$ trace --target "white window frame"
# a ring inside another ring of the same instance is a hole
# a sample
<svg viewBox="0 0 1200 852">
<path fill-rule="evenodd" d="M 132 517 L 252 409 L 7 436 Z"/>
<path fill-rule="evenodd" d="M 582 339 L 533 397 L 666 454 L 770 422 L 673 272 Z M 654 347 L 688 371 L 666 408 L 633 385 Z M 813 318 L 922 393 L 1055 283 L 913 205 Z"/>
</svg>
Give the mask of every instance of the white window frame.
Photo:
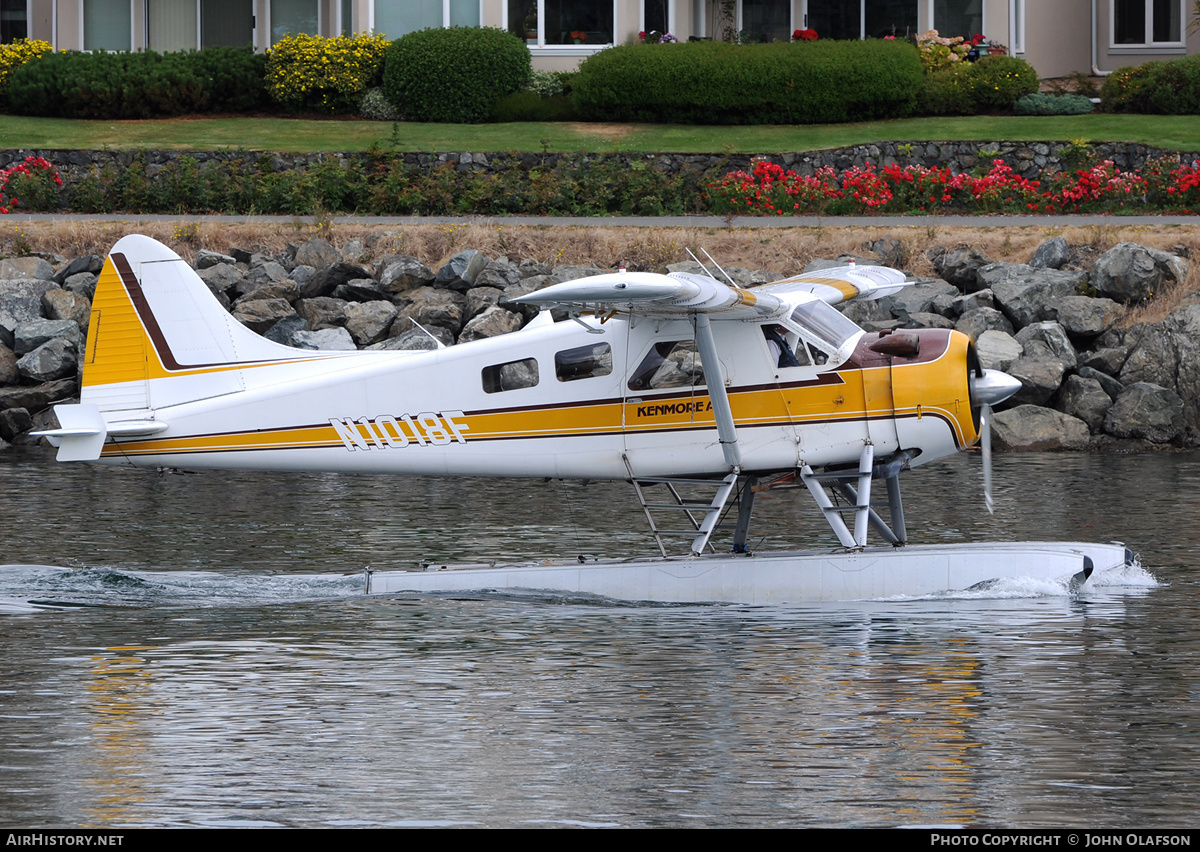
<svg viewBox="0 0 1200 852">
<path fill-rule="evenodd" d="M 1187 3 L 1183 0 L 1175 0 L 1179 4 L 1180 20 L 1180 40 L 1168 42 L 1117 43 L 1115 39 L 1116 29 L 1116 7 L 1118 0 L 1109 0 L 1109 52 L 1114 54 L 1129 53 L 1185 53 L 1188 21 L 1187 16 Z M 1153 0 L 1145 0 L 1145 35 L 1153 38 L 1154 8 Z"/>
<path fill-rule="evenodd" d="M 612 46 L 617 43 L 616 39 L 621 31 L 618 0 L 612 0 L 613 34 L 614 41 L 606 44 L 572 44 L 568 45 L 546 44 L 544 31 L 545 19 L 544 0 L 537 0 L 538 12 L 537 44 L 526 44 L 532 53 L 541 56 L 563 56 L 586 57 Z M 509 4 L 503 1 L 502 6 L 503 10 L 501 28 L 509 31 Z M 674 0 L 672 0 L 669 16 L 674 16 Z M 639 12 L 639 18 L 643 13 Z"/>
<path fill-rule="evenodd" d="M 449 28 L 451 25 L 450 20 L 451 10 L 451 0 L 442 0 L 442 28 Z M 375 33 L 375 7 L 378 0 L 370 0 L 368 7 L 368 29 L 371 33 Z M 483 26 L 484 17 L 483 0 L 478 0 L 478 17 L 480 22 L 480 26 Z M 507 29 L 507 3 L 504 3 L 504 28 Z"/>
</svg>

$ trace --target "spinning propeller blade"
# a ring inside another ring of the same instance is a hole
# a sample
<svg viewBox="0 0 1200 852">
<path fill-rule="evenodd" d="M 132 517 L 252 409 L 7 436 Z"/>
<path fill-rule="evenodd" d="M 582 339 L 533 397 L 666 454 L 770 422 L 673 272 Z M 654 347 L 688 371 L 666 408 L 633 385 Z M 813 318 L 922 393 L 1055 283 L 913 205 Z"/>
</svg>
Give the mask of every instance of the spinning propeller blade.
<svg viewBox="0 0 1200 852">
<path fill-rule="evenodd" d="M 998 370 L 984 369 L 979 374 L 971 376 L 973 400 L 980 405 L 980 446 L 982 451 L 985 504 L 990 514 L 994 513 L 994 502 L 992 492 L 991 448 L 991 435 L 992 405 L 1004 401 L 1020 390 L 1022 386 L 1019 380 Z"/>
<path fill-rule="evenodd" d="M 994 514 L 994 501 L 992 493 L 991 446 L 991 406 L 985 403 L 981 406 L 980 421 L 980 433 L 982 457 L 985 504 L 989 514 Z"/>
</svg>

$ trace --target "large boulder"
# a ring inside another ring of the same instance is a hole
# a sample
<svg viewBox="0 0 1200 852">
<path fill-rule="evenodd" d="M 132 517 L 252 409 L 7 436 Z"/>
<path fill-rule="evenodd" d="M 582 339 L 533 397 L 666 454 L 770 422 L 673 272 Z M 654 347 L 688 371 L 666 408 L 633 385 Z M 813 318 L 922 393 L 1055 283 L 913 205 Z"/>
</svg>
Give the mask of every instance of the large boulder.
<svg viewBox="0 0 1200 852">
<path fill-rule="evenodd" d="M 1112 405 L 1113 400 L 1097 380 L 1076 375 L 1070 375 L 1064 382 L 1055 403 L 1055 409 L 1084 421 L 1093 434 L 1102 431 L 1107 413 Z"/>
<path fill-rule="evenodd" d="M 0 343 L 11 348 L 14 343 L 14 331 L 19 324 L 33 320 L 43 318 L 42 299 L 43 295 L 56 286 L 53 281 L 46 280 L 8 279 L 0 281 Z"/>
<path fill-rule="evenodd" d="M 399 294 L 432 284 L 435 278 L 433 271 L 415 257 L 400 255 L 387 261 L 379 275 L 380 288 L 390 294 Z"/>
<path fill-rule="evenodd" d="M 942 278 L 957 288 L 968 292 L 980 289 L 978 271 L 994 262 L 977 249 L 965 248 L 956 248 L 934 256 L 932 260 L 935 269 Z"/>
<path fill-rule="evenodd" d="M 1077 366 L 1077 354 L 1064 329 L 1058 322 L 1046 321 L 1026 326 L 1015 335 L 1015 339 L 1022 345 L 1025 355 L 1031 357 L 1051 357 L 1059 360 L 1068 371 Z"/>
<path fill-rule="evenodd" d="M 53 280 L 55 275 L 53 267 L 44 259 L 34 256 L 0 259 L 0 279 L 18 279 Z"/>
<path fill-rule="evenodd" d="M 1012 363 L 1006 372 L 1021 382 L 1022 387 L 1011 399 L 1013 404 L 1030 404 L 1041 406 L 1048 404 L 1060 386 L 1066 369 L 1062 361 L 1054 356 L 1023 356 Z"/>
<path fill-rule="evenodd" d="M 75 343 L 65 338 L 55 338 L 46 342 L 19 358 L 17 365 L 22 376 L 29 380 L 42 383 L 74 376 L 78 367 L 77 349 Z"/>
<path fill-rule="evenodd" d="M 461 291 L 465 291 L 474 286 L 477 277 L 487 266 L 490 260 L 487 256 L 474 249 L 467 249 L 454 255 L 439 269 L 435 278 L 434 285 Z"/>
<path fill-rule="evenodd" d="M 1018 330 L 1032 323 L 1055 318 L 1057 304 L 1065 297 L 1077 295 L 1080 288 L 1087 283 L 1087 276 L 1084 272 L 1034 268 L 1023 264 L 1007 264 L 1001 263 L 988 266 L 980 270 L 978 274 L 981 285 L 992 289 L 996 302 Z"/>
<path fill-rule="evenodd" d="M 305 265 L 320 269 L 342 261 L 343 257 L 328 241 L 320 237 L 314 237 L 302 245 L 297 249 L 294 261 L 296 265 Z"/>
<path fill-rule="evenodd" d="M 1061 269 L 1070 259 L 1070 247 L 1063 237 L 1054 237 L 1039 245 L 1029 263 L 1031 267 L 1038 268 Z"/>
<path fill-rule="evenodd" d="M 263 299 L 239 302 L 232 315 L 246 327 L 259 334 L 263 334 L 283 319 L 296 314 L 290 303 L 283 299 Z"/>
<path fill-rule="evenodd" d="M 1012 409 L 996 413 L 993 417 L 993 441 L 997 450 L 1014 451 L 1083 450 L 1089 445 L 1090 436 L 1087 424 L 1079 419 L 1055 410 L 1033 405 L 1022 405 Z"/>
<path fill-rule="evenodd" d="M 464 327 L 459 338 L 460 342 L 467 342 L 473 340 L 498 336 L 518 330 L 521 326 L 522 320 L 520 315 L 509 311 L 501 307 L 497 306 L 488 309 L 468 322 Z"/>
<path fill-rule="evenodd" d="M 1118 437 L 1143 439 L 1155 443 L 1170 443 L 1179 441 L 1184 434 L 1186 425 L 1183 402 L 1179 395 L 1167 388 L 1144 382 L 1139 382 L 1127 386 L 1108 411 L 1104 423 L 1105 432 Z"/>
<path fill-rule="evenodd" d="M 976 351 L 981 366 L 986 369 L 994 369 L 1007 372 L 1013 364 L 1024 354 L 1024 350 L 1020 342 L 1011 335 L 1005 332 L 990 329 L 983 332 L 976 340 Z"/>
<path fill-rule="evenodd" d="M 400 317 L 409 318 L 423 326 L 439 326 L 445 328 L 457 337 L 463 326 L 466 308 L 466 295 L 455 290 L 432 287 L 422 287 L 410 294 L 410 304 L 401 310 Z"/>
<path fill-rule="evenodd" d="M 1123 304 L 1139 304 L 1147 301 L 1162 290 L 1164 284 L 1184 281 L 1187 273 L 1187 262 L 1175 255 L 1129 242 L 1122 242 L 1099 257 L 1093 265 L 1090 284 L 1101 294 Z"/>
<path fill-rule="evenodd" d="M 347 303 L 345 310 L 345 328 L 351 335 L 357 345 L 361 347 L 375 343 L 386 338 L 391 327 L 398 314 L 398 309 L 392 303 L 385 301 Z"/>
<path fill-rule="evenodd" d="M 1054 307 L 1055 318 L 1071 336 L 1084 338 L 1098 336 L 1112 327 L 1123 318 L 1126 308 L 1111 299 L 1082 296 L 1068 296 L 1059 300 Z"/>
</svg>

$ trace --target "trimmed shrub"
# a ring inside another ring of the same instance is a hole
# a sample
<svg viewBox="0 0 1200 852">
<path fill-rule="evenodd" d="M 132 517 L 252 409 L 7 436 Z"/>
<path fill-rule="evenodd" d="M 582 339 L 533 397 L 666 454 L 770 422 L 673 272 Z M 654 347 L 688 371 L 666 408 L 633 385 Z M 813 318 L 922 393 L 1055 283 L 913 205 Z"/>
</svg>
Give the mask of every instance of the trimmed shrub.
<svg viewBox="0 0 1200 852">
<path fill-rule="evenodd" d="M 1017 115 L 1077 115 L 1090 113 L 1094 106 L 1091 100 L 1085 96 L 1071 94 L 1057 95 L 1038 93 L 1034 93 L 1021 96 L 1014 105 L 1013 111 Z"/>
<path fill-rule="evenodd" d="M 386 54 L 383 88 L 389 100 L 406 119 L 429 122 L 474 123 L 487 119 L 501 98 L 519 91 L 527 84 L 531 73 L 531 54 L 522 39 L 503 30 L 477 27 L 430 28 L 408 34 L 394 41 Z"/>
<path fill-rule="evenodd" d="M 386 51 L 391 43 L 382 35 L 326 37 L 299 34 L 287 36 L 279 41 L 267 52 L 265 84 L 270 96 L 285 108 L 293 110 L 312 110 L 327 113 L 356 113 L 368 88 L 381 84 Z"/>
<path fill-rule="evenodd" d="M 1035 70 L 1025 60 L 1010 56 L 986 56 L 972 64 L 971 70 L 976 106 L 979 111 L 997 110 L 1010 111 L 1018 98 L 1038 91 L 1039 78 Z"/>
<path fill-rule="evenodd" d="M 924 74 L 915 47 L 900 41 L 869 40 L 740 45 L 706 42 L 671 45 L 668 49 L 647 45 L 626 45 L 599 52 L 584 61 L 572 83 L 576 108 L 587 119 L 692 124 L 812 124 L 899 117 L 912 113 Z"/>
<path fill-rule="evenodd" d="M 1200 114 L 1200 56 L 1191 56 L 1163 62 L 1150 62 L 1138 67 L 1125 67 L 1113 72 L 1106 80 L 1101 91 L 1102 107 L 1105 111 L 1150 114 L 1168 114 L 1177 115 Z"/>
<path fill-rule="evenodd" d="M 974 115 L 977 111 L 971 63 L 962 63 L 925 74 L 918 101 L 918 113 L 922 115 L 946 115 L 959 116 Z"/>
<path fill-rule="evenodd" d="M 153 51 L 133 53 L 93 53 L 71 52 L 46 54 L 37 62 L 26 64 L 10 75 L 8 97 L 10 108 L 15 114 L 100 119 L 138 119 L 194 113 L 259 109 L 266 102 L 262 82 L 263 60 L 248 49 L 216 48 L 199 52 L 161 54 Z"/>
<path fill-rule="evenodd" d="M 39 40 L 19 39 L 11 43 L 0 45 L 0 96 L 4 93 L 11 74 L 26 63 L 52 50 L 52 44 Z"/>
</svg>

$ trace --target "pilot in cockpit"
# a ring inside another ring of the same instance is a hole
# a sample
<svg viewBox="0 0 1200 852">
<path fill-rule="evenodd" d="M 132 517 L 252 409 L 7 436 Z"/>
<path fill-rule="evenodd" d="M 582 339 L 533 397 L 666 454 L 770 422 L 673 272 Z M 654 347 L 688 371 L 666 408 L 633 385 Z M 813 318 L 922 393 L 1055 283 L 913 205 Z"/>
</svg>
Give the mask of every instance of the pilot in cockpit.
<svg viewBox="0 0 1200 852">
<path fill-rule="evenodd" d="M 763 326 L 762 328 L 773 363 L 779 367 L 791 367 L 802 366 L 801 362 L 797 359 L 785 336 L 787 331 L 781 326 L 772 324 Z"/>
</svg>

